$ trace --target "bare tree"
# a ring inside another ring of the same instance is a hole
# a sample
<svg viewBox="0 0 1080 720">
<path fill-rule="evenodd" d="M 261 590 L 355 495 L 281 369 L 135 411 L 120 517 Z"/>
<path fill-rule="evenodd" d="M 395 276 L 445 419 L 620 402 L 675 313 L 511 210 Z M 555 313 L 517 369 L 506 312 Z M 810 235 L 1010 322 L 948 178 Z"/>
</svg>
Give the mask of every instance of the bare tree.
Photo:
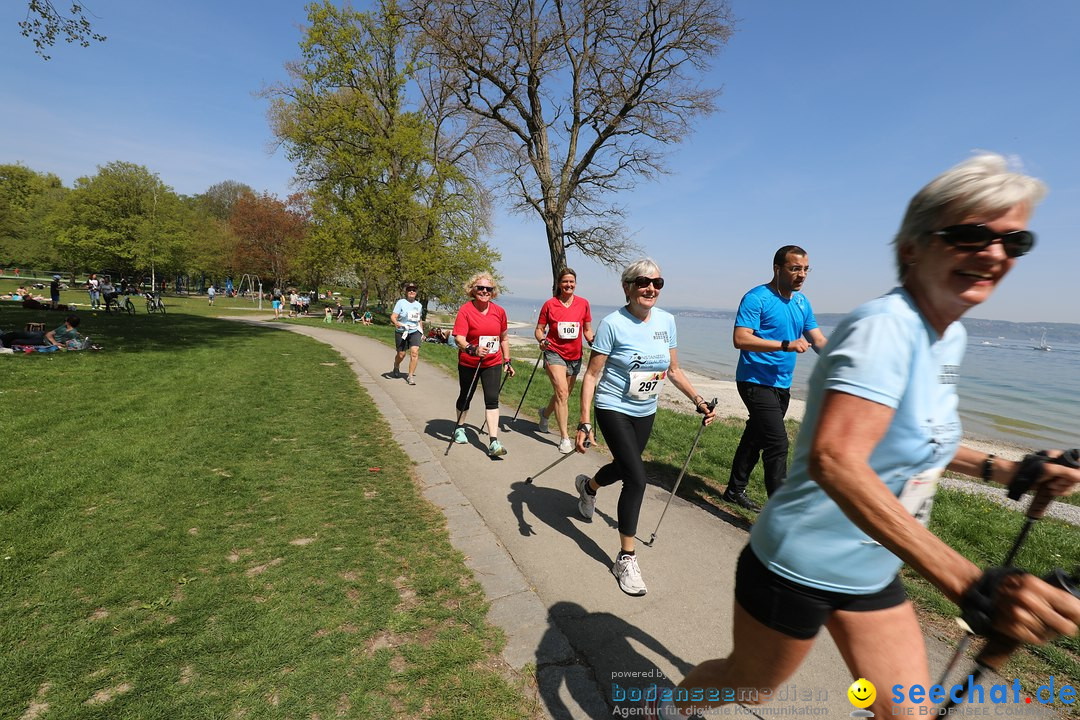
<svg viewBox="0 0 1080 720">
<path fill-rule="evenodd" d="M 495 157 L 518 210 L 537 213 L 544 222 L 554 283 L 571 247 L 606 264 L 617 264 L 633 249 L 623 223 L 624 209 L 612 203 L 609 196 L 663 172 L 665 147 L 683 140 L 697 117 L 712 112 L 719 89 L 701 88 L 700 77 L 732 34 L 735 21 L 726 0 L 414 0 L 411 14 L 430 62 L 441 70 L 460 113 L 482 121 L 490 138 L 498 138 Z"/>
</svg>

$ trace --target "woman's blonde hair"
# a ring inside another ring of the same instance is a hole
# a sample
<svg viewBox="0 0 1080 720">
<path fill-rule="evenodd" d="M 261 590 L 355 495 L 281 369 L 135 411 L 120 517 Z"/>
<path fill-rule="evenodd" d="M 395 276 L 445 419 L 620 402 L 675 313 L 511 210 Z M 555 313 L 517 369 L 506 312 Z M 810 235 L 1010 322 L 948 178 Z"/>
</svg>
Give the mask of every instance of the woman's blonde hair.
<svg viewBox="0 0 1080 720">
<path fill-rule="evenodd" d="M 491 295 L 491 299 L 497 298 L 499 291 L 499 287 L 493 276 L 487 272 L 481 272 L 472 276 L 464 285 L 464 289 L 467 296 L 471 298 L 475 297 L 473 291 L 476 285 L 480 284 L 489 285 L 486 283 L 480 283 L 480 279 L 485 279 L 490 280 L 490 285 L 493 289 Z"/>
</svg>

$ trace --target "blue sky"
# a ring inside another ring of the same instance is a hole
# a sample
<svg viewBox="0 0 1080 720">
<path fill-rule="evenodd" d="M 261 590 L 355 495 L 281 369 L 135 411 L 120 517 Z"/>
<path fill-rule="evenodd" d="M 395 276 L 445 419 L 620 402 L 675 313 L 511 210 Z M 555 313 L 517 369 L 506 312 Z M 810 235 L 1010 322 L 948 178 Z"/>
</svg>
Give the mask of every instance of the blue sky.
<svg viewBox="0 0 1080 720">
<path fill-rule="evenodd" d="M 747 288 L 769 279 L 772 252 L 790 242 L 807 247 L 814 270 L 805 289 L 818 312 L 842 312 L 892 287 L 894 279 L 890 242 L 910 195 L 936 174 L 982 148 L 1020 157 L 1026 170 L 1047 182 L 1051 192 L 1032 221 L 1040 241 L 1032 255 L 1021 260 L 994 297 L 971 315 L 1005 320 L 1080 322 L 1075 290 L 1076 241 L 1080 227 L 1080 97 L 1075 85 L 1080 69 L 1080 4 L 1067 0 L 1024 3 L 999 0 L 907 0 L 899 3 L 785 0 L 731 0 L 740 25 L 705 82 L 723 88 L 718 113 L 698 123 L 695 133 L 671 152 L 668 175 L 620 196 L 635 241 L 659 262 L 668 281 L 661 298 L 667 307 L 734 308 Z M 305 5 L 289 0 L 88 1 L 97 29 L 110 39 L 90 47 L 56 46 L 48 63 L 41 60 L 16 28 L 26 4 L 17 0 L 0 5 L 0 163 L 17 162 L 59 175 L 67 184 L 114 159 L 144 164 L 180 193 L 195 194 L 227 178 L 285 196 L 293 171 L 281 152 L 274 150 L 259 89 L 285 78 L 284 63 L 297 58 Z M 511 292 L 520 297 L 543 297 L 550 283 L 543 228 L 537 220 L 500 211 L 490 240 L 504 255 L 499 267 Z M 581 294 L 601 305 L 621 301 L 616 273 L 573 255 Z"/>
</svg>

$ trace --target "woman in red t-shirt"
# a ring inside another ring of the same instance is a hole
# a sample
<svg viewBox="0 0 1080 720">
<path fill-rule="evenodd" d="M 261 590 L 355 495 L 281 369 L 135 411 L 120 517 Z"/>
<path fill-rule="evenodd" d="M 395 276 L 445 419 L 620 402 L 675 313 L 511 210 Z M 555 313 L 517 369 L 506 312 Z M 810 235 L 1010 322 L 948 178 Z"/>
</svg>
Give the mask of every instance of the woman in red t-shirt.
<svg viewBox="0 0 1080 720">
<path fill-rule="evenodd" d="M 482 383 L 486 412 L 486 424 L 489 430 L 488 454 L 492 457 L 502 457 L 508 453 L 498 440 L 500 379 L 502 367 L 511 378 L 515 374 L 510 360 L 507 330 L 507 316 L 503 309 L 491 302 L 498 293 L 498 288 L 491 274 L 481 273 L 472 277 L 464 286 L 471 300 L 459 309 L 452 331 L 459 353 L 459 374 L 460 392 L 456 405 L 458 413 L 453 439 L 455 443 L 463 444 L 468 441 L 461 420 L 469 407 L 477 382 Z"/>
<path fill-rule="evenodd" d="M 539 409 L 539 430 L 547 433 L 550 417 L 554 413 L 561 435 L 559 450 L 563 455 L 574 451 L 574 444 L 567 432 L 568 399 L 580 370 L 583 353 L 582 336 L 591 344 L 594 336 L 591 324 L 591 310 L 588 301 L 575 295 L 576 283 L 576 271 L 567 267 L 559 270 L 558 295 L 548 300 L 541 308 L 534 334 L 541 347 L 545 369 L 555 391 L 546 406 Z"/>
</svg>

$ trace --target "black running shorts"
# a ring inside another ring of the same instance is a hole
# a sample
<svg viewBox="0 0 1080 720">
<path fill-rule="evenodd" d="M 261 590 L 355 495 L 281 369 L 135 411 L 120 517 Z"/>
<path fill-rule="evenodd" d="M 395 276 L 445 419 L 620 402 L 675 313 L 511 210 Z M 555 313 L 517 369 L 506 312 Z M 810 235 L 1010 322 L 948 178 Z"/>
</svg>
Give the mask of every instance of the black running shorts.
<svg viewBox="0 0 1080 720">
<path fill-rule="evenodd" d="M 870 594 L 850 594 L 822 590 L 797 583 L 768 570 L 747 544 L 739 557 L 736 575 L 735 597 L 740 606 L 757 620 L 772 629 L 798 639 L 814 638 L 834 610 L 862 612 L 885 609 L 902 604 L 908 599 L 898 574 L 885 588 Z"/>
</svg>

